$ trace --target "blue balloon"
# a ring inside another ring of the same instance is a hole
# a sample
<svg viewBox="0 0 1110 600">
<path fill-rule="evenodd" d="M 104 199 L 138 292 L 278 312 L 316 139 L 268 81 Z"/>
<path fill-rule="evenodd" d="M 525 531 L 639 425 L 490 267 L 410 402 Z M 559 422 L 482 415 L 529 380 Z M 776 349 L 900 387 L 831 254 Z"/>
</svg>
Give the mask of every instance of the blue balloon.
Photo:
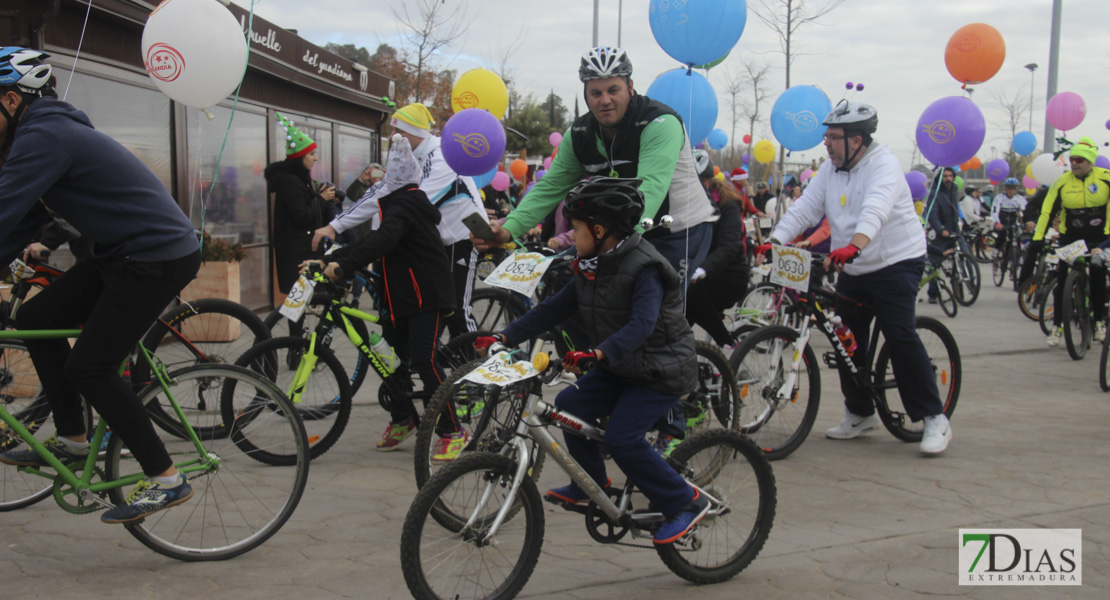
<svg viewBox="0 0 1110 600">
<path fill-rule="evenodd" d="M 771 114 L 771 128 L 775 137 L 783 147 L 791 151 L 804 151 L 821 144 L 827 127 L 821 124 L 832 109 L 831 103 L 823 91 L 811 85 L 799 85 L 786 90 L 774 103 Z"/>
<path fill-rule="evenodd" d="M 1037 139 L 1034 133 L 1027 131 L 1023 131 L 1018 133 L 1014 136 L 1012 145 L 1015 152 L 1019 155 L 1025 156 L 1033 153 L 1037 147 Z"/>
<path fill-rule="evenodd" d="M 707 79 L 699 73 L 680 68 L 665 72 L 656 78 L 646 92 L 647 96 L 671 107 L 681 118 L 689 135 L 691 147 L 706 139 L 714 126 L 718 115 L 718 105 L 715 91 Z"/>
<path fill-rule="evenodd" d="M 747 12 L 747 0 L 705 0 L 695 1 L 651 0 L 649 7 L 649 24 L 656 41 L 665 52 L 683 64 L 691 66 L 710 63 L 726 55 L 736 45 L 745 28 Z"/>
<path fill-rule="evenodd" d="M 473 181 L 478 189 L 482 189 L 491 183 L 498 170 L 496 166 L 487 173 L 473 177 Z"/>
<path fill-rule="evenodd" d="M 725 147 L 728 142 L 728 136 L 724 131 L 718 128 L 719 129 L 713 129 L 708 136 L 707 141 L 710 148 L 714 150 L 719 150 Z"/>
</svg>

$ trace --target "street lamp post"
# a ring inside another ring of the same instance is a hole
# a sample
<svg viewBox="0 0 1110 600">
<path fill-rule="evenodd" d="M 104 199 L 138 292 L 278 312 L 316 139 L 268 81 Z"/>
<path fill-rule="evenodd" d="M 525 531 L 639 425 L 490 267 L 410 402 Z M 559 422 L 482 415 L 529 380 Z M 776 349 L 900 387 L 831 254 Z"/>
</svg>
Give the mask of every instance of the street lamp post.
<svg viewBox="0 0 1110 600">
<path fill-rule="evenodd" d="M 1031 75 L 1030 104 L 1030 120 L 1029 131 L 1032 132 L 1033 122 L 1033 113 L 1034 109 L 1033 105 L 1034 91 L 1034 83 L 1035 79 L 1034 72 L 1038 67 L 1038 63 L 1029 63 L 1023 67 L 1030 71 Z"/>
</svg>

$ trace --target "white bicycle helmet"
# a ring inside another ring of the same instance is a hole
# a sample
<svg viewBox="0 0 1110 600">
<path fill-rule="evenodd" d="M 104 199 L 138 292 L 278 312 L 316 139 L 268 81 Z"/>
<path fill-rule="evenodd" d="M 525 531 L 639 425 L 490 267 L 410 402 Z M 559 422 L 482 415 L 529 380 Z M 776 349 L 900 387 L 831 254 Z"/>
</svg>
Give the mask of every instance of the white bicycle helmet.
<svg viewBox="0 0 1110 600">
<path fill-rule="evenodd" d="M 53 90 L 54 82 L 51 66 L 44 61 L 48 54 L 36 50 L 19 47 L 10 46 L 0 48 L 0 86 L 16 86 L 21 92 L 41 96 L 43 92 Z"/>
<path fill-rule="evenodd" d="M 579 72 L 580 80 L 584 83 L 590 80 L 614 77 L 630 77 L 632 73 L 632 65 L 625 51 L 619 48 L 604 46 L 600 46 L 590 50 L 582 56 Z"/>
<path fill-rule="evenodd" d="M 840 127 L 848 131 L 861 131 L 869 135 L 876 132 L 878 120 L 877 111 L 869 105 L 861 103 L 849 102 L 845 99 L 840 101 L 826 117 L 822 125 Z"/>
</svg>

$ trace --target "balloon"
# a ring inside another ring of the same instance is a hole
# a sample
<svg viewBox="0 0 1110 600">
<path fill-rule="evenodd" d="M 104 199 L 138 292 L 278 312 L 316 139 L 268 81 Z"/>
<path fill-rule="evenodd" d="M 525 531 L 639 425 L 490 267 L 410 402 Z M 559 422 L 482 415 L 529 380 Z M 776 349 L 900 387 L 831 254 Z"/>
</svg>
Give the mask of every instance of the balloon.
<svg viewBox="0 0 1110 600">
<path fill-rule="evenodd" d="M 729 55 L 731 51 L 723 56 L 709 63 L 704 64 L 700 65 L 696 65 L 695 68 L 703 69 L 708 70 L 724 61 Z"/>
<path fill-rule="evenodd" d="M 992 26 L 982 23 L 973 23 L 958 29 L 948 41 L 945 51 L 945 63 L 949 72 L 956 80 L 965 85 L 982 83 L 988 80 L 998 72 L 1005 59 L 1005 43 L 1000 33 Z"/>
<path fill-rule="evenodd" d="M 812 177 L 814 173 L 813 169 L 806 168 L 800 175 L 800 181 L 804 183 L 806 181 Z"/>
<path fill-rule="evenodd" d="M 1110 159 L 1104 156 L 1100 156 L 1096 159 L 1095 166 L 1106 169 L 1110 169 Z"/>
<path fill-rule="evenodd" d="M 1110 130 L 1110 120 L 1108 120 L 1105 125 L 1108 130 Z"/>
<path fill-rule="evenodd" d="M 847 90 L 851 90 L 854 86 L 854 84 L 850 81 L 848 82 L 846 82 L 845 86 Z"/>
<path fill-rule="evenodd" d="M 765 164 L 770 163 L 774 158 L 776 149 L 773 143 L 768 140 L 762 140 L 757 142 L 753 149 L 753 155 L 756 161 Z"/>
<path fill-rule="evenodd" d="M 746 144 L 750 144 L 751 142 L 751 135 L 749 134 L 745 134 L 742 138 L 743 143 Z"/>
<path fill-rule="evenodd" d="M 1049 100 L 1046 107 L 1046 117 L 1050 124 L 1057 129 L 1063 131 L 1068 131 L 1075 128 L 1084 120 L 1086 113 L 1085 103 L 1079 95 L 1073 92 L 1060 92 Z"/>
<path fill-rule="evenodd" d="M 713 171 L 714 169 L 714 175 L 716 175 L 721 174 L 721 170 L 719 166 L 715 165 L 714 166 Z"/>
<path fill-rule="evenodd" d="M 919 171 L 911 171 L 905 175 L 906 182 L 909 186 L 912 199 L 920 199 L 924 198 L 928 190 L 928 179 L 926 175 Z"/>
<path fill-rule="evenodd" d="M 486 173 L 473 177 L 473 181 L 478 189 L 482 189 L 491 183 L 493 179 L 499 171 L 496 166 Z"/>
<path fill-rule="evenodd" d="M 159 5 L 150 15 L 143 30 L 141 48 L 145 68 L 157 88 L 175 101 L 199 109 L 207 108 L 225 99 L 236 90 L 242 80 L 247 60 L 247 46 L 243 30 L 238 21 L 225 6 L 214 0 L 167 0 Z"/>
<path fill-rule="evenodd" d="M 970 161 L 966 161 L 960 165 L 959 166 L 959 170 L 963 171 L 967 171 L 971 169 L 970 165 Z"/>
<path fill-rule="evenodd" d="M 859 82 L 856 86 L 856 90 L 859 91 L 863 91 L 864 87 L 864 84 L 860 83 Z"/>
<path fill-rule="evenodd" d="M 497 166 L 505 150 L 506 142 L 505 131 L 499 120 L 492 113 L 480 108 L 470 108 L 457 113 L 450 117 L 443 128 L 441 139 L 441 151 L 446 162 L 457 174 L 464 176 L 474 176 L 484 174 Z"/>
<path fill-rule="evenodd" d="M 1001 181 L 1008 177 L 1010 170 L 1008 162 L 1003 159 L 994 159 L 987 165 L 986 174 L 990 181 Z"/>
<path fill-rule="evenodd" d="M 528 172 L 528 165 L 523 159 L 515 159 L 510 164 L 510 170 L 513 176 L 518 180 L 522 180 Z"/>
<path fill-rule="evenodd" d="M 480 108 L 488 111 L 499 120 L 504 118 L 508 105 L 509 97 L 506 85 L 498 75 L 486 69 L 478 68 L 465 72 L 456 82 L 451 93 L 451 101 L 453 112 L 458 113 L 471 108 Z"/>
<path fill-rule="evenodd" d="M 832 109 L 832 105 L 823 91 L 811 85 L 799 85 L 787 89 L 775 102 L 772 108 L 770 120 L 773 134 L 782 146 L 791 151 L 801 151 L 810 149 L 821 143 L 827 127 L 821 123 Z"/>
<path fill-rule="evenodd" d="M 541 169 L 537 171 L 536 171 L 534 179 L 534 181 L 538 182 L 541 178 L 547 174 L 546 170 Z"/>
<path fill-rule="evenodd" d="M 1029 176 L 1035 179 L 1033 175 L 1032 168 L 1032 162 L 1030 162 L 1030 163 L 1026 165 L 1025 171 L 1025 175 Z"/>
<path fill-rule="evenodd" d="M 1037 139 L 1035 135 L 1028 131 L 1023 131 L 1016 134 L 1013 139 L 1013 150 L 1019 155 L 1025 156 L 1035 152 L 1037 145 Z"/>
<path fill-rule="evenodd" d="M 748 153 L 743 153 L 742 158 L 743 168 L 746 170 L 751 161 L 751 155 Z"/>
<path fill-rule="evenodd" d="M 916 141 L 924 157 L 936 166 L 954 166 L 972 158 L 980 148 L 985 137 L 985 120 L 980 110 L 970 99 L 958 96 L 953 96 L 939 99 L 928 106 L 919 118 L 916 129 Z"/>
<path fill-rule="evenodd" d="M 1038 183 L 1032 178 L 1028 176 L 1023 176 L 1023 184 L 1025 188 L 1030 189 L 1034 189 L 1034 190 L 1038 187 Z"/>
<path fill-rule="evenodd" d="M 543 166 L 545 170 L 549 170 L 552 162 L 553 162 L 553 158 L 551 157 L 546 157 L 543 162 Z"/>
<path fill-rule="evenodd" d="M 729 53 L 739 40 L 745 28 L 747 12 L 747 0 L 722 0 L 694 2 L 675 2 L 671 0 L 651 0 L 649 7 L 649 24 L 655 40 L 667 54 L 681 63 L 690 66 L 712 63 Z"/>
<path fill-rule="evenodd" d="M 548 142 L 554 147 L 558 147 L 562 140 L 564 136 L 559 132 L 554 132 L 549 135 Z"/>
<path fill-rule="evenodd" d="M 1051 153 L 1043 153 L 1035 158 L 1032 164 L 1032 178 L 1039 184 L 1051 186 L 1059 177 L 1067 172 L 1069 168 L 1066 158 L 1054 159 Z"/>
<path fill-rule="evenodd" d="M 724 131 L 718 128 L 719 129 L 713 129 L 708 136 L 707 141 L 710 148 L 714 150 L 719 150 L 725 147 L 728 141 L 728 136 Z"/>
<path fill-rule="evenodd" d="M 982 165 L 981 160 L 977 157 L 973 157 L 969 162 L 969 170 L 975 170 L 979 169 Z"/>
<path fill-rule="evenodd" d="M 718 107 L 716 93 L 707 79 L 699 73 L 679 68 L 665 72 L 656 78 L 645 93 L 648 97 L 661 102 L 672 108 L 681 118 L 688 132 L 691 146 L 701 142 L 710 134 L 717 119 Z M 688 8 L 697 5 L 687 4 Z"/>
<path fill-rule="evenodd" d="M 511 181 L 508 175 L 504 171 L 499 171 L 494 176 L 490 184 L 494 190 L 503 191 L 509 188 L 511 184 Z"/>
<path fill-rule="evenodd" d="M 719 172 L 714 175 L 714 178 L 718 179 L 722 181 L 726 181 L 726 178 L 724 173 L 723 172 Z"/>
<path fill-rule="evenodd" d="M 957 175 L 954 179 L 954 185 L 957 190 L 962 190 L 964 187 L 964 179 Z"/>
</svg>

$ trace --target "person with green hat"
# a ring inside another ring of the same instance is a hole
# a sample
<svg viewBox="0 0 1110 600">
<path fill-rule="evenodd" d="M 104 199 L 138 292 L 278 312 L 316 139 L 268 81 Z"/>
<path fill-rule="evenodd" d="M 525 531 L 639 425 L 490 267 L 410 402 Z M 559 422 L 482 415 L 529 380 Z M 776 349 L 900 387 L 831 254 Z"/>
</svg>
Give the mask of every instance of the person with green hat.
<svg viewBox="0 0 1110 600">
<path fill-rule="evenodd" d="M 284 144 L 286 159 L 269 164 L 264 171 L 269 193 L 274 194 L 274 261 L 279 290 L 285 294 L 293 287 L 299 275 L 299 263 L 310 258 L 319 258 L 323 255 L 312 248 L 312 232 L 325 223 L 326 203 L 334 198 L 334 187 L 316 192 L 312 183 L 311 171 L 318 159 L 317 144 L 283 115 L 278 113 L 279 125 L 285 140 Z M 296 326 L 290 323 L 291 333 L 296 334 Z"/>
<path fill-rule="evenodd" d="M 1069 151 L 1070 170 L 1051 184 L 1034 231 L 1033 242 L 1043 241 L 1054 214 L 1060 213 L 1060 247 L 1083 239 L 1095 255 L 1110 236 L 1110 170 L 1095 166 L 1097 148 L 1090 137 L 1082 137 Z M 1107 267 L 1098 261 L 1089 263 L 1089 293 L 1094 325 L 1093 339 L 1097 342 L 1106 340 Z M 1049 347 L 1058 347 L 1063 334 L 1061 310 L 1064 286 L 1058 284 L 1054 291 L 1054 307 L 1053 328 L 1047 339 Z M 1070 267 L 1064 260 L 1058 264 L 1058 282 L 1064 282 Z"/>
<path fill-rule="evenodd" d="M 478 328 L 470 313 L 470 298 L 474 283 L 477 254 L 470 240 L 469 230 L 461 220 L 474 212 L 486 215 L 479 190 L 471 177 L 458 175 L 447 163 L 440 149 L 441 139 L 432 132 L 435 121 L 429 109 L 421 103 L 413 103 L 400 108 L 393 114 L 390 123 L 395 133 L 408 141 L 421 167 L 420 188 L 443 217 L 437 227 L 450 259 L 458 309 L 447 318 L 447 324 L 452 336 Z M 374 222 L 377 218 L 379 200 L 387 192 L 379 185 L 372 185 L 357 202 L 315 232 L 312 243 L 315 248 L 324 237 L 332 237 L 368 221 Z"/>
</svg>

